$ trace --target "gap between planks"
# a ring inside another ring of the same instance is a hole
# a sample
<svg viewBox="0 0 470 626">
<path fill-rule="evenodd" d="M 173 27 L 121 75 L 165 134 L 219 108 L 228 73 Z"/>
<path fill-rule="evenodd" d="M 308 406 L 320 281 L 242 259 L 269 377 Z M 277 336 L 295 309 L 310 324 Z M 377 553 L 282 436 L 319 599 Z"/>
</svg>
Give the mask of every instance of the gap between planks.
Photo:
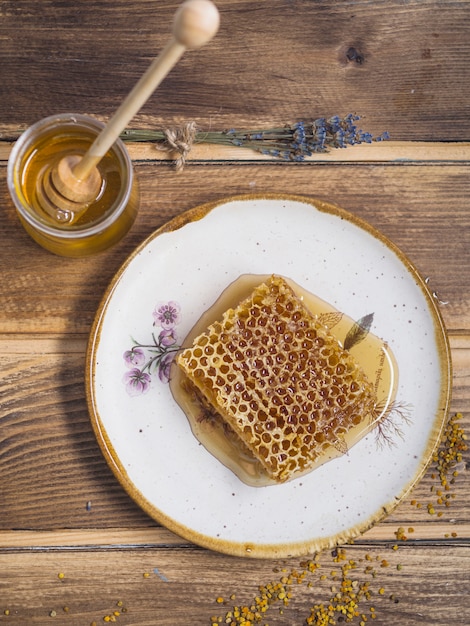
<svg viewBox="0 0 470 626">
<path fill-rule="evenodd" d="M 160 547 L 199 547 L 160 526 L 156 528 L 118 529 L 62 529 L 50 531 L 12 530 L 0 531 L 0 552 L 23 550 L 42 550 L 53 549 L 57 550 L 114 549 L 144 549 Z M 417 542 L 449 543 L 447 542 L 470 543 L 470 523 L 460 524 L 444 523 L 413 523 L 413 534 L 409 535 L 406 544 L 411 546 Z M 395 532 L 399 524 L 385 523 L 374 527 L 356 539 L 355 543 L 372 542 L 396 542 Z"/>
<path fill-rule="evenodd" d="M 319 163 L 389 163 L 393 164 L 460 163 L 470 162 L 470 142 L 445 142 L 386 141 L 358 145 L 344 149 L 333 149 L 327 153 L 318 153 L 306 158 L 304 162 Z M 187 162 L 251 161 L 255 162 L 264 161 L 275 163 L 280 163 L 284 161 L 244 148 L 201 143 L 194 144 L 187 158 Z M 127 142 L 127 147 L 132 160 L 137 161 L 172 161 L 176 155 L 156 148 L 155 144 L 151 142 Z M 0 161 L 7 161 L 14 142 L 10 141 L 0 141 Z"/>
</svg>

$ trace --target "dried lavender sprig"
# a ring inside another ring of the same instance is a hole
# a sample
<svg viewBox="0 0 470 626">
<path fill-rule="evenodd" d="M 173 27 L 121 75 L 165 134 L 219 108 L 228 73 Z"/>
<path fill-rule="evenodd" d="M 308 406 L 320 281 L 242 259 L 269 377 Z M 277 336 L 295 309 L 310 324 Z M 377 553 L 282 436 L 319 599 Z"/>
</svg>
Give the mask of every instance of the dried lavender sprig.
<svg viewBox="0 0 470 626">
<path fill-rule="evenodd" d="M 354 114 L 349 114 L 344 117 L 336 116 L 329 118 L 319 118 L 309 123 L 299 121 L 291 125 L 267 129 L 248 130 L 200 131 L 195 132 L 194 142 L 243 147 L 256 151 L 262 154 L 286 160 L 301 161 L 315 153 L 326 153 L 332 148 L 343 148 L 364 143 L 389 139 L 387 131 L 376 137 L 369 133 L 364 131 L 357 126 L 360 117 Z M 140 130 L 127 129 L 120 138 L 129 141 L 165 141 L 166 137 L 165 131 Z"/>
</svg>

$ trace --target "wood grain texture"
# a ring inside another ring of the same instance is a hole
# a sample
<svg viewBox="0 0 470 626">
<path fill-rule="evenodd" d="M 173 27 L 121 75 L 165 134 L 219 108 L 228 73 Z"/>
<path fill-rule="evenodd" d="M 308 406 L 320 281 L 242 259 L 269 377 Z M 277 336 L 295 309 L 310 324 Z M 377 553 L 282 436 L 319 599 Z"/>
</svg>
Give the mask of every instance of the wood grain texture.
<svg viewBox="0 0 470 626">
<path fill-rule="evenodd" d="M 277 562 L 251 564 L 207 552 L 171 535 L 143 513 L 126 494 L 106 464 L 92 432 L 84 396 L 84 354 L 89 329 L 101 296 L 115 272 L 134 247 L 170 218 L 202 202 L 252 190 L 299 193 L 331 200 L 372 223 L 400 246 L 447 304 L 440 307 L 449 329 L 454 365 L 454 390 L 452 410 L 464 411 L 467 432 L 469 427 L 470 375 L 470 341 L 468 297 L 469 256 L 468 235 L 468 164 L 307 164 L 299 166 L 282 163 L 194 163 L 178 175 L 168 163 L 143 160 L 135 163 L 142 188 L 142 208 L 135 226 L 120 245 L 97 257 L 79 260 L 58 259 L 37 247 L 22 230 L 3 186 L 0 193 L 5 210 L 0 214 L 0 263 L 1 269 L 0 350 L 3 358 L 0 385 L 0 504 L 0 573 L 0 618 L 19 624 L 49 624 L 54 610 L 56 622 L 66 624 L 100 623 L 120 599 L 131 609 L 118 620 L 131 626 L 142 624 L 207 625 L 211 615 L 222 615 L 230 607 L 216 604 L 215 598 L 234 593 L 248 603 L 260 585 L 272 581 Z M 387 597 L 372 596 L 379 616 L 373 623 L 388 625 L 430 623 L 445 626 L 461 626 L 468 606 L 448 593 L 458 575 L 460 591 L 469 587 L 468 547 L 470 542 L 467 498 L 470 488 L 467 456 L 458 476 L 452 506 L 440 519 L 425 512 L 437 484 L 431 468 L 410 496 L 357 547 L 357 551 L 389 554 L 398 526 L 416 528 L 412 539 L 398 552 L 406 574 L 390 568 L 380 569 L 377 582 L 387 589 Z M 315 585 L 315 596 L 307 586 L 295 587 L 295 600 L 282 617 L 274 607 L 269 614 L 269 624 L 301 626 L 314 602 L 326 594 Z M 149 569 L 152 583 L 164 585 L 155 568 L 175 584 L 154 588 L 142 576 Z M 56 575 L 63 570 L 68 578 L 62 586 Z M 401 599 L 398 606 L 388 600 L 392 593 Z M 411 504 L 413 498 L 422 503 L 424 510 Z M 2 606 L 11 613 L 2 617 Z M 63 606 L 71 608 L 65 618 Z"/>
<path fill-rule="evenodd" d="M 380 164 L 388 163 L 405 165 L 430 164 L 467 163 L 470 157 L 470 143 L 466 142 L 387 141 L 357 144 L 351 149 L 333 149 L 323 153 L 314 153 L 303 160 L 308 163 L 325 164 L 329 163 Z M 279 162 L 276 158 L 248 148 L 207 143 L 204 139 L 206 131 L 200 130 L 200 140 L 197 136 L 186 158 L 187 163 L 195 161 L 200 164 L 248 161 L 252 163 L 263 162 Z M 168 161 L 174 163 L 179 154 L 167 149 L 163 141 L 149 140 L 139 142 L 126 140 L 126 147 L 133 161 Z M 22 133 L 18 132 L 13 139 L 0 139 L 0 161 L 8 161 L 14 142 Z"/>
<path fill-rule="evenodd" d="M 270 125 L 355 111 L 364 117 L 364 123 L 375 134 L 387 129 L 395 140 L 433 140 L 454 141 L 468 138 L 470 122 L 468 116 L 470 2 L 462 1 L 439 2 L 414 0 L 403 2 L 341 1 L 273 0 L 268 3 L 254 3 L 247 0 L 218 0 L 222 26 L 215 40 L 206 48 L 188 53 L 136 119 L 136 127 L 178 123 L 194 119 L 204 127 L 219 129 L 256 124 Z M 171 21 L 178 2 L 139 0 L 131 4 L 125 0 L 99 0 L 91 11 L 88 2 L 14 1 L 4 0 L 0 5 L 3 62 L 0 69 L 0 101 L 4 102 L 0 131 L 7 134 L 59 110 L 93 114 L 108 119 L 168 39 Z M 14 107 L 11 102 L 10 84 L 15 84 Z"/>
<path fill-rule="evenodd" d="M 336 204 L 367 221 L 395 243 L 424 277 L 429 277 L 431 286 L 447 304 L 441 307 L 447 327 L 453 331 L 469 328 L 470 294 L 461 278 L 470 276 L 470 214 L 466 203 L 470 193 L 470 172 L 468 164 L 409 166 L 386 164 L 317 166 L 313 164 L 290 165 L 283 162 L 258 165 L 240 163 L 228 165 L 189 164 L 179 175 L 169 164 L 137 162 L 136 169 L 142 190 L 142 205 L 136 223 L 125 239 L 112 250 L 91 258 L 79 260 L 52 257 L 32 242 L 19 223 L 4 184 L 0 188 L 0 203 L 5 209 L 0 215 L 0 265 L 3 270 L 0 292 L 3 304 L 0 314 L 0 332 L 87 333 L 104 290 L 119 267 L 133 249 L 169 219 L 200 204 L 238 194 L 271 192 L 306 195 Z M 5 169 L 0 167 L 0 176 L 4 181 Z"/>
<path fill-rule="evenodd" d="M 85 399 L 84 354 L 79 352 L 67 353 L 67 339 L 62 340 L 62 350 L 28 355 L 28 340 L 22 338 L 22 352 L 9 350 L 0 342 L 2 350 L 2 380 L 0 384 L 1 422 L 2 437 L 0 449 L 0 500 L 2 504 L 0 530 L 17 529 L 50 530 L 64 528 L 108 528 L 129 526 L 144 527 L 155 524 L 128 497 L 106 464 L 92 430 Z M 438 487 L 432 466 L 410 496 L 384 523 L 399 526 L 412 521 L 432 525 L 438 518 L 426 514 L 426 504 L 433 499 L 431 490 Z M 468 340 L 460 360 L 454 363 L 454 393 L 452 411 L 464 411 L 470 401 L 470 340 Z M 450 510 L 442 509 L 444 517 L 438 519 L 440 523 L 469 524 L 467 502 L 462 495 L 470 491 L 470 474 L 463 463 L 456 483 L 461 497 L 456 497 Z M 424 511 L 409 504 L 411 498 L 424 504 Z M 464 426 L 468 429 L 470 415 L 465 414 Z M 436 533 L 436 539 L 443 539 L 443 532 Z"/>
<path fill-rule="evenodd" d="M 252 605 L 259 594 L 259 585 L 274 585 L 293 571 L 302 572 L 302 563 L 298 560 L 267 562 L 232 558 L 229 565 L 223 556 L 207 551 L 190 548 L 175 549 L 170 547 L 157 550 L 146 549 L 134 551 L 113 550 L 96 552 L 79 551 L 20 553 L 0 554 L 0 586 L 2 590 L 0 621 L 11 624 L 68 624 L 79 626 L 103 623 L 103 617 L 125 608 L 116 621 L 124 626 L 173 626 L 181 624 L 209 626 L 212 616 L 221 616 L 221 623 L 225 623 L 225 614 L 235 606 Z M 347 556 L 358 564 L 352 575 L 354 580 L 370 582 L 371 597 L 358 605 L 372 623 L 381 625 L 408 624 L 430 624 L 434 626 L 465 625 L 470 618 L 468 603 L 462 603 L 461 598 L 470 592 L 468 573 L 470 566 L 470 554 L 454 546 L 424 546 L 417 550 L 402 545 L 396 553 L 387 546 L 371 546 L 358 544 L 347 549 Z M 330 572 L 340 569 L 328 553 L 320 561 L 321 569 L 301 582 L 286 586 L 292 597 L 284 610 L 280 601 L 273 602 L 260 623 L 272 626 L 301 626 L 310 613 L 310 607 L 319 602 L 328 604 L 335 584 Z M 363 572 L 368 565 L 377 572 L 376 577 Z M 370 609 L 373 605 L 378 619 L 370 620 Z M 388 567 L 380 567 L 383 559 L 388 563 Z M 323 573 L 327 580 L 319 580 Z M 372 561 L 364 560 L 367 554 Z M 3 613 L 9 611 L 8 619 Z"/>
<path fill-rule="evenodd" d="M 119 245 L 95 257 L 79 260 L 54 257 L 34 244 L 20 226 L 6 188 L 6 164 L 14 138 L 34 121 L 56 112 L 71 111 L 108 119 L 166 42 L 178 0 L 40 0 L 0 0 L 0 436 L 0 624 L 86 626 L 104 623 L 112 615 L 121 626 L 210 626 L 214 615 L 222 625 L 234 604 L 251 606 L 263 585 L 275 584 L 306 567 L 302 559 L 258 560 L 229 557 L 192 545 L 148 517 L 129 497 L 107 465 L 92 430 L 85 398 L 85 353 L 89 331 L 102 296 L 117 270 L 136 246 L 168 220 L 197 205 L 239 194 L 273 192 L 305 195 L 335 203 L 378 229 L 405 253 L 436 294 L 449 335 L 453 365 L 452 413 L 461 410 L 466 433 L 470 428 L 470 130 L 469 1 L 274 0 L 256 3 L 248 0 L 216 0 L 221 14 L 221 31 L 208 47 L 186 54 L 132 123 L 132 127 L 162 129 L 195 120 L 201 130 L 261 128 L 352 111 L 361 115 L 363 128 L 376 134 L 389 130 L 392 141 L 330 152 L 300 164 L 273 161 L 246 150 L 195 144 L 183 172 L 176 174 L 168 153 L 158 152 L 152 143 L 128 144 L 142 189 L 142 206 L 135 225 Z M 468 450 L 457 468 L 450 508 L 435 504 L 440 482 L 433 462 L 417 486 L 388 517 L 345 549 L 353 564 L 352 581 L 370 583 L 371 595 L 359 608 L 378 626 L 465 626 L 470 623 L 470 515 L 470 454 Z M 341 579 L 331 577 L 341 566 L 328 550 L 319 556 L 320 570 L 287 586 L 292 596 L 282 614 L 277 600 L 256 624 L 274 626 L 304 626 L 315 603 L 328 604 Z M 396 541 L 400 526 L 409 538 Z M 428 502 L 437 506 L 434 514 L 427 513 Z"/>
<path fill-rule="evenodd" d="M 77 529 L 29 530 L 0 531 L 0 549 L 4 552 L 55 551 L 60 552 L 66 549 L 71 551 L 112 550 L 157 549 L 161 548 L 180 547 L 198 549 L 189 542 L 165 528 L 155 524 L 148 527 L 126 528 L 108 527 L 89 529 L 83 528 Z M 417 545 L 437 546 L 442 544 L 455 545 L 467 544 L 470 533 L 470 525 L 465 523 L 458 524 L 452 517 L 451 521 L 435 522 L 431 524 L 425 521 L 413 520 L 405 529 L 407 533 L 406 546 L 410 548 Z M 391 545 L 392 549 L 397 543 L 396 532 L 399 527 L 394 524 L 382 523 L 375 526 L 363 534 L 356 544 L 370 546 Z M 405 543 L 398 542 L 402 547 Z M 413 532 L 407 532 L 411 527 Z"/>
</svg>

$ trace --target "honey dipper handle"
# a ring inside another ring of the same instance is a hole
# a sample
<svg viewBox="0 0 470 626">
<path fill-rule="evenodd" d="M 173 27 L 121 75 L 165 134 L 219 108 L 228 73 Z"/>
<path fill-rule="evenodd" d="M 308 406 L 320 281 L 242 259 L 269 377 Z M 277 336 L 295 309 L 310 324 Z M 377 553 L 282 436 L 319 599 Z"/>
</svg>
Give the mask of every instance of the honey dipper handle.
<svg viewBox="0 0 470 626">
<path fill-rule="evenodd" d="M 153 62 L 125 99 L 84 156 L 74 168 L 73 173 L 75 178 L 79 180 L 85 180 L 103 157 L 129 123 L 181 57 L 185 50 L 199 48 L 209 41 L 217 32 L 219 25 L 219 14 L 215 5 L 209 0 L 186 0 L 176 12 L 173 21 L 172 38 Z"/>
</svg>

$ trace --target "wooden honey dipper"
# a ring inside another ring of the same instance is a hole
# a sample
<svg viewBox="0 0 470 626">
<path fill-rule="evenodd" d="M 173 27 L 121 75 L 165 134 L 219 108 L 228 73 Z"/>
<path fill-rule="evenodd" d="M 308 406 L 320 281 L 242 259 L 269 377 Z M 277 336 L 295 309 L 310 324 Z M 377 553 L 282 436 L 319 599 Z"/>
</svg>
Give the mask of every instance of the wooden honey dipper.
<svg viewBox="0 0 470 626">
<path fill-rule="evenodd" d="M 59 215 L 68 215 L 67 223 L 72 223 L 77 220 L 100 193 L 102 181 L 97 165 L 108 151 L 131 120 L 145 103 L 187 49 L 197 49 L 212 39 L 219 27 L 219 13 L 215 5 L 209 0 L 186 0 L 176 11 L 173 22 L 172 37 L 160 54 L 152 63 L 83 156 L 71 154 L 64 157 L 56 164 L 47 169 L 43 177 L 38 181 L 36 190 L 39 203 L 50 216 L 57 220 Z"/>
</svg>

